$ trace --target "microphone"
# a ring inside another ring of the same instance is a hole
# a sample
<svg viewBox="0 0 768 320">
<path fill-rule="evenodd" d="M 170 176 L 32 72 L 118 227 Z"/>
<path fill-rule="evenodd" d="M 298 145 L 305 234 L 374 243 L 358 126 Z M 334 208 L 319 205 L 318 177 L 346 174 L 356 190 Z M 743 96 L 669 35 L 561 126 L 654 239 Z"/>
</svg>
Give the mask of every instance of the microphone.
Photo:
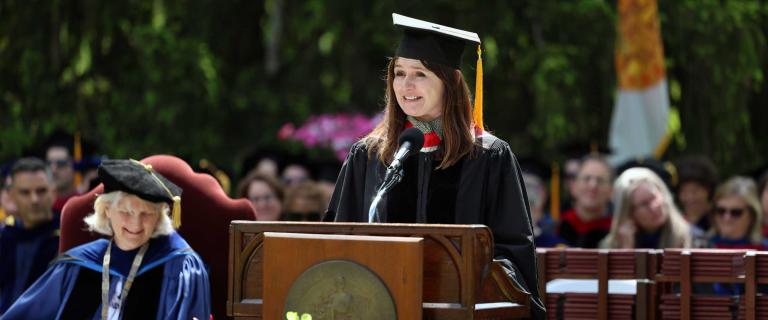
<svg viewBox="0 0 768 320">
<path fill-rule="evenodd" d="M 419 152 L 423 146 L 424 142 L 424 137 L 422 132 L 415 128 L 408 128 L 402 132 L 398 140 L 399 147 L 395 154 L 391 163 L 387 170 L 384 181 L 388 181 L 392 179 L 393 175 L 397 174 L 401 171 L 404 160 L 406 159 L 412 154 Z"/>
<path fill-rule="evenodd" d="M 402 167 L 405 159 L 412 154 L 416 153 L 423 147 L 424 139 L 422 132 L 415 128 L 408 128 L 401 133 L 398 141 L 399 147 L 394 156 L 392 162 L 387 169 L 384 180 L 381 183 L 369 209 L 369 223 L 374 222 L 374 218 L 379 221 L 376 209 L 384 194 L 394 186 L 401 181 L 404 172 Z"/>
</svg>

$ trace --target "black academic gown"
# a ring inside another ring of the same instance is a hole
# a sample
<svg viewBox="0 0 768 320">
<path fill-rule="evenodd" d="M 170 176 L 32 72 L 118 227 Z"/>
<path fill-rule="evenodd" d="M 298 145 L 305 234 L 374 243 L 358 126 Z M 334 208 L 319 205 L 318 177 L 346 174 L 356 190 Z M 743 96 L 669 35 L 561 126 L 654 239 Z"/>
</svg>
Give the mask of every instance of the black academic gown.
<svg viewBox="0 0 768 320">
<path fill-rule="evenodd" d="M 454 209 L 448 215 L 453 224 L 485 224 L 493 231 L 495 256 L 506 261 L 505 265 L 511 269 L 510 277 L 531 294 L 532 318 L 544 319 L 546 314 L 538 292 L 535 249 L 529 208 L 519 165 L 508 144 L 487 132 L 476 139 L 476 152 L 460 161 L 457 168 L 449 168 L 444 171 L 433 169 L 436 163 L 431 154 L 423 153 L 413 156 L 405 166 L 405 179 L 393 192 L 393 196 L 399 198 L 395 202 L 384 198 L 378 208 L 381 221 L 392 222 L 388 217 L 398 217 L 397 222 L 403 222 L 401 209 L 415 207 L 413 222 L 424 223 L 440 221 L 445 222 L 445 214 L 429 207 Z M 369 158 L 365 143 L 359 142 L 352 147 L 340 173 L 324 221 L 368 222 L 368 208 L 386 171 L 386 167 L 375 157 Z M 430 191 L 430 179 L 439 176 L 441 192 L 448 194 L 436 194 Z M 452 188 L 444 184 L 451 179 L 456 181 Z M 411 199 L 402 195 L 415 190 Z"/>
</svg>

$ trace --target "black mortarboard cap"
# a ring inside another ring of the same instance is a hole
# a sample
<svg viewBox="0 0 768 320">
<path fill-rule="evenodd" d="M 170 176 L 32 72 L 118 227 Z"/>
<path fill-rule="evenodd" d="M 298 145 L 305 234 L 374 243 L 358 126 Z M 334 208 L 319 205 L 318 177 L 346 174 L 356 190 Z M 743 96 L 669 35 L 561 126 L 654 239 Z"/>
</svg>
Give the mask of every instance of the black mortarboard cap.
<svg viewBox="0 0 768 320">
<path fill-rule="evenodd" d="M 430 63 L 436 63 L 456 69 L 460 69 L 464 48 L 468 43 L 476 45 L 478 57 L 476 70 L 475 95 L 473 110 L 473 119 L 477 128 L 484 129 L 483 118 L 483 84 L 482 79 L 483 75 L 480 43 L 480 39 L 477 33 L 467 31 L 445 26 L 422 20 L 416 19 L 393 13 L 393 24 L 403 28 L 403 34 L 395 55 L 399 57 L 421 60 Z"/>
<path fill-rule="evenodd" d="M 480 39 L 476 33 L 466 31 L 444 26 L 421 20 L 408 17 L 393 13 L 393 25 L 403 27 L 404 33 L 396 52 L 396 56 L 441 64 L 459 69 L 464 48 L 468 42 L 474 44 L 480 44 Z"/>
<path fill-rule="evenodd" d="M 104 192 L 123 191 L 137 196 L 142 199 L 152 202 L 164 202 L 169 204 L 172 208 L 172 215 L 175 229 L 180 225 L 180 198 L 182 189 L 152 169 L 151 165 L 142 163 L 135 160 L 104 160 L 99 167 L 98 171 L 98 175 L 104 186 Z"/>
</svg>

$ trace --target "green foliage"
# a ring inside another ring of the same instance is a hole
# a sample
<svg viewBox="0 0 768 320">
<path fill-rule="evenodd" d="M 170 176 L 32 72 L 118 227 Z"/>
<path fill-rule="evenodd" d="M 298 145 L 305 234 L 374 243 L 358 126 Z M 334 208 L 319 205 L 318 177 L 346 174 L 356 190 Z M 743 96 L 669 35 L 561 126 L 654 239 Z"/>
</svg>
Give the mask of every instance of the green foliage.
<svg viewBox="0 0 768 320">
<path fill-rule="evenodd" d="M 743 171 L 765 163 L 768 158 L 768 144 L 764 139 L 768 134 L 768 129 L 763 123 L 768 117 L 765 107 L 768 93 L 763 75 L 768 71 L 768 48 L 766 41 L 768 6 L 764 2 L 748 1 L 685 0 L 672 2 L 664 1 L 659 2 L 668 68 L 668 76 L 677 84 L 672 89 L 673 104 L 679 108 L 681 125 L 685 139 L 677 143 L 677 152 L 697 152 L 709 155 L 727 173 Z"/>
<path fill-rule="evenodd" d="M 519 155 L 559 159 L 562 145 L 575 141 L 606 143 L 615 90 L 614 47 L 616 24 L 615 2 L 599 0 L 553 1 L 320 1 L 204 1 L 34 2 L 7 0 L 0 7 L 0 159 L 17 156 L 42 142 L 55 128 L 81 132 L 86 139 L 97 141 L 109 156 L 139 158 L 150 154 L 171 153 L 193 160 L 205 157 L 226 167 L 236 167 L 246 151 L 275 144 L 277 129 L 286 122 L 300 123 L 313 113 L 358 111 L 372 114 L 382 109 L 383 70 L 399 35 L 391 25 L 392 11 L 476 31 L 484 40 L 486 126 L 508 141 Z M 712 156 L 725 172 L 739 172 L 765 162 L 768 156 L 768 127 L 761 123 L 768 119 L 767 52 L 768 4 L 755 0 L 679 0 L 659 2 L 672 105 L 679 111 L 680 131 L 669 154 L 704 153 Z M 472 87 L 474 80 L 475 50 L 467 50 L 463 70 Z"/>
</svg>

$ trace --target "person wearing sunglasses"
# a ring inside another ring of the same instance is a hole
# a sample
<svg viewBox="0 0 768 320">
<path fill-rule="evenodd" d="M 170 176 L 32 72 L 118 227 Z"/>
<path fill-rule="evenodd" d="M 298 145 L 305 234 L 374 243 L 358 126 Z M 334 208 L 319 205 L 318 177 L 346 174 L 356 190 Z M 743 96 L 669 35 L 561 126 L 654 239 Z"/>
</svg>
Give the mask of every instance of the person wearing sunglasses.
<svg viewBox="0 0 768 320">
<path fill-rule="evenodd" d="M 711 245 L 716 248 L 743 249 L 750 249 L 765 250 L 768 246 L 766 246 L 761 233 L 762 229 L 762 209 L 757 194 L 757 186 L 751 178 L 737 176 L 728 180 L 717 188 L 714 199 L 715 205 L 712 217 L 713 225 L 709 232 Z"/>
<path fill-rule="evenodd" d="M 709 232 L 710 245 L 715 248 L 728 249 L 745 249 L 766 250 L 766 246 L 761 233 L 762 227 L 762 211 L 757 194 L 757 186 L 752 179 L 740 176 L 730 178 L 716 189 L 714 197 L 714 208 L 711 215 L 712 226 Z M 735 295 L 744 294 L 744 284 L 722 283 L 713 283 L 713 293 L 719 295 Z M 764 286 L 758 286 L 758 292 L 768 292 L 768 288 Z"/>
<path fill-rule="evenodd" d="M 69 147 L 64 145 L 54 144 L 49 147 L 46 151 L 46 162 L 52 174 L 53 180 L 55 184 L 55 190 L 56 198 L 52 206 L 55 211 L 61 211 L 68 200 L 73 197 L 79 194 L 76 187 L 75 180 L 74 160 L 71 155 Z"/>
</svg>

